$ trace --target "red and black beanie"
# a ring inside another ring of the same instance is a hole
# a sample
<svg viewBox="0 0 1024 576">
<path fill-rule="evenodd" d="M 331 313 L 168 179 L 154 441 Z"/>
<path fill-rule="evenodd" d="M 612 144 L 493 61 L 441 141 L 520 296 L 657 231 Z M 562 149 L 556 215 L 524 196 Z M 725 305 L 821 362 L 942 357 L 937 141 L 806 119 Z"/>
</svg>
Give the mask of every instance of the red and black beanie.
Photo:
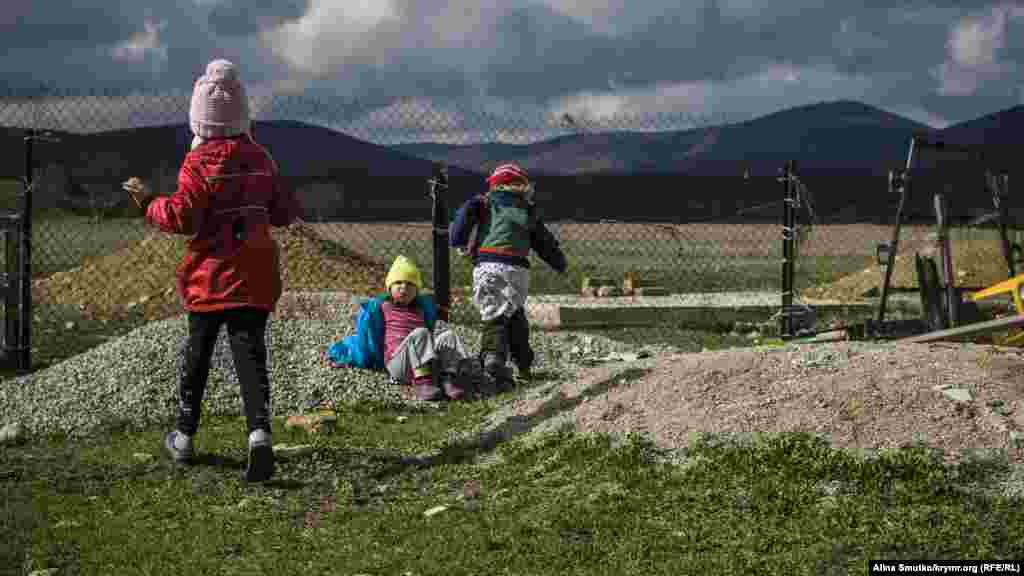
<svg viewBox="0 0 1024 576">
<path fill-rule="evenodd" d="M 514 183 L 529 184 L 528 177 L 526 171 L 516 164 L 512 163 L 507 163 L 497 167 L 487 179 L 486 181 L 490 188 L 494 188 L 501 185 Z"/>
</svg>

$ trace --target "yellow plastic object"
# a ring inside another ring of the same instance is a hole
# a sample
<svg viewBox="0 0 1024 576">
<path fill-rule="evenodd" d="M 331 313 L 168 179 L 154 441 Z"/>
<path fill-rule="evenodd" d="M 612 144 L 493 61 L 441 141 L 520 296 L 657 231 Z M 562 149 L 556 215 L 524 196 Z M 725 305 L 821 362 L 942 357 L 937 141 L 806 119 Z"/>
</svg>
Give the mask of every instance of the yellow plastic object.
<svg viewBox="0 0 1024 576">
<path fill-rule="evenodd" d="M 1017 314 L 1024 314 L 1024 299 L 1021 294 L 1021 290 L 1024 285 L 1024 273 L 994 285 L 981 291 L 970 294 L 970 299 L 976 302 L 997 295 L 1009 292 L 1016 310 Z M 1001 343 L 1005 345 L 1016 346 L 1024 345 L 1024 331 L 1019 331 L 1015 334 L 1012 334 L 1006 338 Z"/>
</svg>

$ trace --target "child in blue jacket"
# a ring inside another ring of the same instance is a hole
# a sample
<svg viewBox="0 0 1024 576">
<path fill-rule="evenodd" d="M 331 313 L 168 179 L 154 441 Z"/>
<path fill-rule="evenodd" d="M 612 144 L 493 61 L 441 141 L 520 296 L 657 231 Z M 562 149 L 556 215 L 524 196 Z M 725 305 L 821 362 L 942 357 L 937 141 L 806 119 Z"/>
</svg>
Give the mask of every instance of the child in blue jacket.
<svg viewBox="0 0 1024 576">
<path fill-rule="evenodd" d="M 387 291 L 361 304 L 356 324 L 356 332 L 329 347 L 327 354 L 333 366 L 349 366 L 367 369 L 387 371 L 391 378 L 403 384 L 412 383 L 417 398 L 423 400 L 462 399 L 465 395 L 465 384 L 459 380 L 459 364 L 467 355 L 457 334 L 437 319 L 437 309 L 432 297 L 420 293 L 422 282 L 418 269 L 410 260 L 398 255 L 385 280 Z"/>
</svg>

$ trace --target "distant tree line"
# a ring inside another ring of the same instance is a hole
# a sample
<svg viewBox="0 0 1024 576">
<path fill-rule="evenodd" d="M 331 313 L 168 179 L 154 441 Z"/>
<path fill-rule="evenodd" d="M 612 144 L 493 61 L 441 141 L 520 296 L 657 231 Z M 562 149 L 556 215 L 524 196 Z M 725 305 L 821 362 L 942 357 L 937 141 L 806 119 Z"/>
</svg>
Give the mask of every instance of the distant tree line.
<svg viewBox="0 0 1024 576">
<path fill-rule="evenodd" d="M 605 220 L 667 222 L 781 222 L 783 187 L 773 176 L 692 176 L 669 174 L 621 175 L 535 176 L 536 198 L 542 214 L 546 220 L 598 221 Z M 302 199 L 306 219 L 317 221 L 425 221 L 431 217 L 431 203 L 426 194 L 426 177 L 370 177 L 365 174 L 346 172 L 316 177 L 294 177 L 288 179 Z M 35 209 L 63 211 L 100 218 L 137 215 L 137 211 L 120 189 L 119 183 L 135 173 L 110 158 L 78 162 L 72 167 L 51 161 L 36 168 L 37 187 L 33 200 Z M 899 196 L 890 193 L 886 176 L 812 174 L 801 177 L 810 193 L 807 199 L 819 224 L 870 223 L 893 224 Z M 927 224 L 934 221 L 933 193 L 943 192 L 949 196 L 955 224 L 967 222 L 993 210 L 992 198 L 984 188 L 983 174 L 960 172 L 955 174 L 925 173 L 915 176 L 905 210 L 908 221 Z M 455 176 L 445 197 L 451 217 L 462 202 L 484 189 L 483 176 L 463 175 Z M 176 187 L 177 167 L 165 162 L 142 172 L 158 192 L 169 195 Z M 1009 203 L 1015 226 L 1024 228 L 1024 195 L 1012 194 Z"/>
</svg>

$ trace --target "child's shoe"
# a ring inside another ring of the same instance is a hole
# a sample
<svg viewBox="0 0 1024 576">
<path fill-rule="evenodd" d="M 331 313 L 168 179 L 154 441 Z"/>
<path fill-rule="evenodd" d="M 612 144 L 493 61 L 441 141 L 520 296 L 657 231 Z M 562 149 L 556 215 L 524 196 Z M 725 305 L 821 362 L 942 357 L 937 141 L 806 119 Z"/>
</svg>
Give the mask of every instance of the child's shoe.
<svg viewBox="0 0 1024 576">
<path fill-rule="evenodd" d="M 435 384 L 431 376 L 414 378 L 413 383 L 414 393 L 417 400 L 426 401 L 439 401 L 445 399 L 445 394 L 443 390 Z"/>
<path fill-rule="evenodd" d="M 465 398 L 466 392 L 463 383 L 459 381 L 457 372 L 444 372 L 441 376 L 441 388 L 448 399 L 457 401 Z"/>
<path fill-rule="evenodd" d="M 172 430 L 165 438 L 165 448 L 176 463 L 188 463 L 192 461 L 193 455 L 193 449 L 191 437 L 182 433 L 177 430 Z"/>
<path fill-rule="evenodd" d="M 483 369 L 484 377 L 487 382 L 487 387 L 493 390 L 497 393 L 507 392 L 513 390 L 515 384 L 510 371 L 501 357 L 496 354 L 490 353 L 486 353 L 483 359 Z"/>
<path fill-rule="evenodd" d="M 262 482 L 268 480 L 274 473 L 274 459 L 271 435 L 266 430 L 258 429 L 250 433 L 248 438 L 249 450 L 248 464 L 244 474 L 244 479 L 248 482 Z"/>
</svg>

